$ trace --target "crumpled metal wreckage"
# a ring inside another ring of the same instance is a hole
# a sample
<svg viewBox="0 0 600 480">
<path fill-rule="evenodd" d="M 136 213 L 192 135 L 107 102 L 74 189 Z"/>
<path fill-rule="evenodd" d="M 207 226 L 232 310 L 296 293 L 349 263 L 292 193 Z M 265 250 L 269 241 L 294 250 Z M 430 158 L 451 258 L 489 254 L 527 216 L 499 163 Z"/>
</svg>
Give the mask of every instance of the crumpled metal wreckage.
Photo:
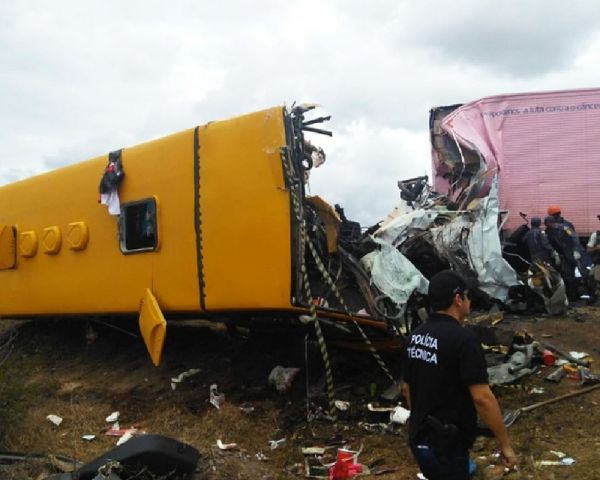
<svg viewBox="0 0 600 480">
<path fill-rule="evenodd" d="M 548 265 L 532 265 L 527 279 L 521 279 L 504 257 L 498 224 L 499 212 L 497 177 L 491 180 L 488 194 L 482 198 L 473 198 L 464 209 L 458 210 L 457 205 L 448 198 L 433 191 L 426 181 L 426 177 L 421 177 L 403 182 L 399 182 L 403 203 L 395 209 L 373 234 L 379 242 L 394 246 L 419 271 L 428 277 L 445 268 L 452 268 L 469 277 L 476 278 L 480 289 L 488 298 L 505 305 L 510 310 L 525 310 L 531 302 L 522 305 L 513 298 L 512 292 L 521 289 L 529 289 L 541 298 L 547 312 L 553 314 L 563 312 L 567 305 L 564 285 L 558 273 Z M 405 296 L 419 287 L 423 288 L 421 282 L 416 279 L 417 286 L 407 282 Z"/>
<path fill-rule="evenodd" d="M 482 198 L 474 197 L 461 209 L 447 197 L 432 190 L 425 176 L 399 182 L 401 202 L 384 221 L 363 232 L 360 224 L 348 220 L 340 206 L 331 207 L 319 197 L 308 197 L 306 206 L 307 232 L 309 243 L 306 254 L 307 268 L 314 302 L 321 308 L 345 309 L 353 315 L 364 313 L 376 319 L 385 321 L 390 331 L 401 337 L 426 318 L 425 308 L 428 279 L 441 270 L 450 268 L 476 280 L 478 287 L 475 296 L 482 306 L 502 305 L 509 311 L 524 311 L 533 307 L 536 302 L 550 314 L 556 314 L 565 310 L 568 304 L 560 275 L 548 265 L 532 264 L 527 278 L 521 278 L 504 257 L 498 224 L 499 210 L 497 177 L 490 180 L 488 194 Z"/>
<path fill-rule="evenodd" d="M 425 176 L 399 181 L 400 201 L 385 220 L 364 230 L 359 223 L 348 220 L 339 204 L 333 207 L 318 196 L 306 196 L 301 206 L 302 229 L 297 247 L 305 266 L 306 279 L 299 274 L 295 281 L 297 285 L 309 285 L 310 300 L 318 309 L 344 313 L 365 329 L 366 335 L 381 348 L 390 336 L 400 338 L 427 318 L 427 297 L 428 279 L 441 270 L 452 269 L 469 278 L 475 279 L 478 286 L 474 292 L 475 305 L 488 309 L 495 305 L 517 312 L 539 307 L 552 314 L 563 312 L 568 305 L 560 277 L 552 268 L 532 266 L 528 278 L 517 272 L 505 258 L 499 223 L 500 213 L 497 171 L 479 158 L 474 163 L 459 151 L 456 156 L 466 166 L 449 187 L 447 195 L 435 192 Z M 325 159 L 325 152 L 307 142 L 303 149 L 307 170 L 316 167 Z M 351 324 L 323 319 L 322 323 L 343 337 L 353 333 Z M 311 318 L 305 315 L 300 319 L 306 323 Z"/>
<path fill-rule="evenodd" d="M 510 384 L 515 382 L 521 378 L 533 373 L 535 369 L 532 363 L 534 357 L 537 352 L 535 344 L 529 344 L 525 345 L 513 345 L 514 353 L 509 357 L 507 362 L 487 368 L 490 386 Z"/>
</svg>

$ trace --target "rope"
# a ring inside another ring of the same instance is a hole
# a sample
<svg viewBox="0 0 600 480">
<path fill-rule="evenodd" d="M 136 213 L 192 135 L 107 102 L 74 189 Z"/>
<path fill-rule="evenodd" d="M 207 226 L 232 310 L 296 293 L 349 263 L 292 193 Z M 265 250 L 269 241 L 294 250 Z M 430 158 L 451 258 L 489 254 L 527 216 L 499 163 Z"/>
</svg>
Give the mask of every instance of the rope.
<svg viewBox="0 0 600 480">
<path fill-rule="evenodd" d="M 370 352 L 380 367 L 392 382 L 396 381 L 394 377 L 391 374 L 385 363 L 364 331 L 355 319 L 344 301 L 339 291 L 331 279 L 330 275 L 325 268 L 311 239 L 307 235 L 306 240 L 312 255 L 318 268 L 324 279 L 342 306 L 345 312 L 351 319 L 361 335 L 368 347 Z"/>
<path fill-rule="evenodd" d="M 306 233 L 306 226 L 302 216 L 299 199 L 295 190 L 292 186 L 294 182 L 292 175 L 292 167 L 287 148 L 283 147 L 281 150 L 281 157 L 283 162 L 285 174 L 289 185 L 289 191 L 292 198 L 292 203 L 295 216 L 299 226 L 300 241 L 300 245 L 303 250 L 300 254 L 301 262 L 300 266 L 306 298 L 309 305 L 310 316 L 301 315 L 300 320 L 304 323 L 313 322 L 318 344 L 324 364 L 326 377 L 327 392 L 329 407 L 329 415 L 335 424 L 337 417 L 335 405 L 333 377 L 328 351 L 316 311 L 316 307 L 312 300 L 312 295 L 306 265 L 304 250 L 307 238 Z"/>
</svg>

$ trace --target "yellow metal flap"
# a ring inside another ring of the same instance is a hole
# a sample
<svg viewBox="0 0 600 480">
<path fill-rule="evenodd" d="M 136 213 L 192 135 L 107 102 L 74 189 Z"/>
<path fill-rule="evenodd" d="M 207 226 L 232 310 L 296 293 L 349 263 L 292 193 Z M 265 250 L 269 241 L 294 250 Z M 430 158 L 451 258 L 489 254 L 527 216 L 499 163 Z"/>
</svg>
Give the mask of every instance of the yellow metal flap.
<svg viewBox="0 0 600 480">
<path fill-rule="evenodd" d="M 325 231 L 327 240 L 328 252 L 333 253 L 337 251 L 337 237 L 339 228 L 342 222 L 340 217 L 333 207 L 320 197 L 317 196 L 306 197 L 307 202 L 311 204 L 316 209 L 319 216 L 325 227 Z"/>
<path fill-rule="evenodd" d="M 11 226 L 4 225 L 0 225 L 0 270 L 9 269 L 14 268 L 16 260 L 15 251 L 16 250 L 15 233 Z"/>
<path fill-rule="evenodd" d="M 166 335 L 166 322 L 156 299 L 150 289 L 146 289 L 145 295 L 141 302 L 139 320 L 139 327 L 146 346 L 152 361 L 155 366 L 159 365 L 161 359 L 164 342 Z"/>
</svg>

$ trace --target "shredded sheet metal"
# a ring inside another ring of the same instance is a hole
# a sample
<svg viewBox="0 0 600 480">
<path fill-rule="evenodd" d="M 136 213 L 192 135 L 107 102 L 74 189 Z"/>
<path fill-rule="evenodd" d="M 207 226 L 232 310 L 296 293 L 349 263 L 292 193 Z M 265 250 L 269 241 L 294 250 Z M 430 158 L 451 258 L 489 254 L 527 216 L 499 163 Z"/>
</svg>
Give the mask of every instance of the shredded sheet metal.
<svg viewBox="0 0 600 480">
<path fill-rule="evenodd" d="M 506 300 L 509 287 L 519 284 L 516 271 L 503 259 L 497 223 L 499 209 L 497 193 L 497 179 L 494 179 L 488 196 L 480 200 L 477 206 L 468 213 L 457 216 L 447 224 L 431 229 L 434 245 L 438 255 L 448 261 L 454 268 L 467 267 L 476 272 L 479 283 L 479 288 L 492 297 L 502 301 Z"/>
<path fill-rule="evenodd" d="M 380 239 L 395 246 L 402 244 L 406 239 L 418 232 L 427 230 L 432 224 L 438 216 L 438 212 L 434 210 L 419 209 L 406 212 L 402 209 L 395 209 L 391 215 L 375 234 Z"/>
<path fill-rule="evenodd" d="M 416 290 L 426 295 L 429 282 L 415 266 L 391 244 L 379 239 L 374 239 L 380 247 L 379 251 L 373 251 L 361 258 L 361 262 L 366 269 L 371 272 L 371 282 L 398 305 L 402 305 L 406 303 L 411 295 Z"/>
<path fill-rule="evenodd" d="M 508 287 L 519 284 L 516 272 L 502 256 L 502 249 L 497 225 L 499 212 L 498 191 L 498 181 L 496 176 L 492 183 L 489 195 L 481 200 L 474 211 L 475 218 L 468 241 L 470 258 L 473 270 L 477 273 L 481 289 L 494 298 L 505 301 L 508 294 Z"/>
</svg>

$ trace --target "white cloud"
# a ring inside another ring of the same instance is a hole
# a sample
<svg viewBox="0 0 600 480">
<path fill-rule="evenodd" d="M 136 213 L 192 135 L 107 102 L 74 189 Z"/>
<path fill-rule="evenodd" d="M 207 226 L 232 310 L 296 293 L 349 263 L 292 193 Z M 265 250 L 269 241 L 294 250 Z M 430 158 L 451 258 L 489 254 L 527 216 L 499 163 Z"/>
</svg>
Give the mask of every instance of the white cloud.
<svg viewBox="0 0 600 480">
<path fill-rule="evenodd" d="M 599 70 L 596 2 L 580 0 L 565 4 L 556 0 L 526 2 L 461 0 L 450 2 L 377 0 L 367 4 L 357 0 L 307 0 L 289 3 L 272 0 L 203 2 L 184 0 L 169 3 L 156 0 L 87 2 L 60 0 L 54 2 L 5 0 L 0 5 L 0 144 L 4 153 L 0 165 L 0 184 L 214 120 L 293 101 L 311 101 L 323 104 L 333 117 L 330 127 L 335 131 L 333 139 L 314 138 L 326 147 L 329 159 L 321 169 L 313 171 L 311 191 L 345 207 L 348 215 L 366 224 L 380 220 L 398 199 L 396 180 L 425 173 L 429 169 L 428 112 L 432 106 L 459 103 L 498 93 L 596 86 Z"/>
</svg>

